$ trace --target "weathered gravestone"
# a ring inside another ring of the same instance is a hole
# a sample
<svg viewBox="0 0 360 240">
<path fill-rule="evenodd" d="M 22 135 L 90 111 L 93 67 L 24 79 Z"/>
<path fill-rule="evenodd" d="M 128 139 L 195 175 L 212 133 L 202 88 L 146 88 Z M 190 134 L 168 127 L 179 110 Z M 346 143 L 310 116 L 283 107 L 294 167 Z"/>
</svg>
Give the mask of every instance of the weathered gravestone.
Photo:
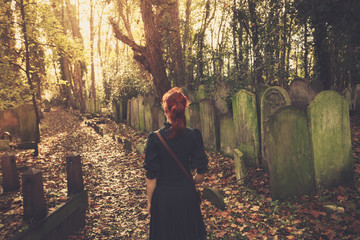
<svg viewBox="0 0 360 240">
<path fill-rule="evenodd" d="M 18 110 L 20 133 L 21 142 L 32 142 L 36 140 L 36 117 L 33 105 L 24 105 L 20 107 L 19 106 Z"/>
<path fill-rule="evenodd" d="M 244 181 L 246 174 L 246 169 L 244 165 L 243 158 L 243 154 L 238 149 L 234 149 L 234 159 L 236 175 L 236 179 L 242 183 L 244 183 Z"/>
<path fill-rule="evenodd" d="M 132 110 L 131 104 L 131 100 L 130 98 L 127 102 L 127 110 L 126 108 L 127 112 L 127 117 L 126 115 L 127 125 L 130 126 L 131 126 L 131 108 Z"/>
<path fill-rule="evenodd" d="M 207 98 L 208 98 L 208 94 L 207 94 L 205 85 L 199 85 L 198 89 L 196 93 L 196 97 L 195 98 L 196 102 L 200 102 L 202 99 Z"/>
<path fill-rule="evenodd" d="M 2 129 L 4 131 L 8 131 L 10 134 L 19 136 L 18 135 L 20 134 L 19 129 L 20 129 L 18 117 L 18 111 L 15 109 L 8 109 L 10 110 L 1 111 L 0 114 L 0 129 Z"/>
<path fill-rule="evenodd" d="M 80 155 L 74 153 L 67 156 L 66 157 L 67 180 L 68 192 L 68 196 L 78 193 L 84 190 L 82 167 L 81 159 Z"/>
<path fill-rule="evenodd" d="M 145 118 L 144 105 L 145 105 L 144 101 L 144 97 L 140 95 L 139 94 L 137 98 L 138 100 L 138 104 L 139 114 L 138 112 L 139 118 L 139 128 L 141 131 L 145 131 Z"/>
<path fill-rule="evenodd" d="M 14 155 L 3 154 L 5 155 L 1 156 L 2 179 L 4 190 L 5 192 L 12 191 L 19 189 L 20 187 L 19 177 L 16 165 L 16 159 Z"/>
<path fill-rule="evenodd" d="M 120 107 L 119 103 L 117 99 L 113 99 L 112 102 L 112 116 L 115 122 L 118 123 L 120 122 Z"/>
<path fill-rule="evenodd" d="M 307 107 L 317 94 L 317 93 L 313 88 L 309 80 L 301 78 L 295 78 L 291 83 L 288 92 L 291 100 L 291 104 L 295 106 L 297 106 L 303 108 Z"/>
<path fill-rule="evenodd" d="M 194 102 L 189 105 L 185 112 L 186 120 L 186 125 L 191 128 L 194 129 L 201 129 L 200 112 L 199 103 L 195 102 Z"/>
<path fill-rule="evenodd" d="M 225 83 L 221 82 L 221 83 L 217 85 L 214 91 L 213 95 L 214 99 L 214 103 L 216 108 L 220 114 L 225 114 L 229 113 L 229 108 L 227 103 L 227 99 L 229 94 L 229 91 Z"/>
<path fill-rule="evenodd" d="M 217 190 L 213 188 L 209 188 L 205 187 L 203 191 L 203 195 L 201 195 L 215 206 L 220 209 L 223 210 L 225 209 L 225 205 L 223 195 Z"/>
<path fill-rule="evenodd" d="M 135 129 L 139 129 L 139 119 L 138 112 L 139 114 L 138 102 L 136 98 L 134 98 L 136 97 L 132 98 L 131 105 L 131 126 Z"/>
<path fill-rule="evenodd" d="M 157 110 L 158 120 L 158 124 L 159 128 L 165 127 L 164 126 L 164 122 L 165 124 L 166 119 L 164 111 L 161 107 L 159 107 L 157 108 L 158 112 Z"/>
<path fill-rule="evenodd" d="M 153 105 L 151 109 L 152 117 L 152 131 L 158 130 L 159 128 L 159 118 L 158 120 L 159 115 L 158 113 L 159 111 L 160 106 L 156 105 L 157 104 Z"/>
<path fill-rule="evenodd" d="M 264 168 L 267 169 L 268 165 L 267 163 L 267 159 L 265 155 L 265 151 L 266 145 L 264 144 L 266 135 L 266 131 L 267 123 L 269 119 L 280 107 L 285 106 L 290 104 L 290 99 L 285 89 L 275 86 L 274 87 L 270 87 L 265 90 L 262 95 L 260 105 L 260 127 L 261 149 L 262 163 Z"/>
<path fill-rule="evenodd" d="M 216 120 L 216 111 L 212 100 L 207 98 L 206 98 L 202 100 L 201 99 L 199 106 L 200 110 L 200 114 L 201 130 L 204 142 L 204 145 L 207 149 L 214 150 L 218 149 L 218 145 L 219 141 L 218 139 L 219 135 L 218 132 L 218 128 Z"/>
<path fill-rule="evenodd" d="M 323 188 L 327 188 L 339 185 L 353 182 L 353 161 L 351 145 L 350 122 L 348 104 L 344 98 L 334 91 L 328 90 L 320 93 L 308 107 L 308 112 L 312 142 L 316 186 L 318 189 Z"/>
<path fill-rule="evenodd" d="M 349 108 L 349 110 L 353 110 L 352 101 L 352 88 L 350 87 L 348 87 L 343 90 L 343 95 L 345 99 L 348 104 Z"/>
<path fill-rule="evenodd" d="M 153 127 L 153 119 L 151 105 L 149 102 L 145 102 L 144 110 L 145 124 L 145 130 L 148 132 L 152 131 Z"/>
<path fill-rule="evenodd" d="M 255 95 L 247 91 L 242 89 L 232 96 L 232 100 L 233 112 L 234 128 L 236 144 L 236 148 L 240 150 L 243 153 L 245 162 L 248 167 L 259 167 L 259 158 L 260 156 L 259 141 L 258 122 L 257 117 L 256 100 Z"/>
<path fill-rule="evenodd" d="M 43 219 L 47 214 L 47 207 L 45 199 L 43 183 L 42 177 L 42 173 L 37 169 L 31 168 L 25 172 L 22 177 L 22 187 L 23 197 L 24 217 L 25 219 L 32 218 L 39 220 Z"/>
<path fill-rule="evenodd" d="M 233 156 L 234 152 L 235 143 L 234 124 L 233 119 L 231 115 L 224 115 L 220 117 L 220 151 L 224 154 L 231 156 Z"/>
<path fill-rule="evenodd" d="M 295 196 L 299 196 L 313 192 L 315 190 L 314 173 L 314 169 L 312 156 L 311 141 L 309 133 L 307 117 L 305 112 L 293 106 L 286 106 L 279 109 L 268 121 L 267 130 L 265 141 L 266 147 L 266 155 L 268 159 L 268 166 L 270 178 L 271 194 L 274 199 L 281 199 Z"/>
</svg>

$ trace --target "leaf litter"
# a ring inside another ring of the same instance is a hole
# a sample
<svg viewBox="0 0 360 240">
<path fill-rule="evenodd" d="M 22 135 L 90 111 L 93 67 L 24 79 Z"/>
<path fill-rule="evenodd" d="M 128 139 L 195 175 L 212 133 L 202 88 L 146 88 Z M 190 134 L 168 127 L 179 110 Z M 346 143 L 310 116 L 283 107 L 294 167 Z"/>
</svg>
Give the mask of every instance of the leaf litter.
<svg viewBox="0 0 360 240">
<path fill-rule="evenodd" d="M 39 146 L 39 157 L 33 157 L 30 150 L 11 150 L 17 156 L 17 164 L 20 175 L 30 166 L 42 170 L 46 201 L 50 212 L 56 209 L 67 200 L 65 156 L 74 152 L 81 154 L 85 187 L 89 194 L 89 207 L 86 213 L 86 225 L 68 239 L 148 239 L 149 217 L 146 211 L 146 190 L 143 166 L 144 155 L 137 153 L 134 147 L 146 139 L 147 134 L 135 130 L 124 124 L 117 124 L 108 119 L 100 125 L 103 130 L 103 137 L 86 124 L 89 120 L 81 120 L 77 111 L 66 111 L 61 108 L 54 109 L 45 114 L 41 124 L 42 140 Z M 226 206 L 224 211 L 219 210 L 206 200 L 202 203 L 201 207 L 208 233 L 208 239 L 359 239 L 360 225 L 360 186 L 359 181 L 360 171 L 360 120 L 352 116 L 351 127 L 354 161 L 355 183 L 352 187 L 342 186 L 298 198 L 281 201 L 271 199 L 268 174 L 260 169 L 248 169 L 244 185 L 236 181 L 233 159 L 224 156 L 217 152 L 208 152 L 210 172 L 200 188 L 207 186 L 219 189 L 223 195 Z M 32 226 L 35 222 L 22 220 L 23 213 L 21 191 L 0 194 L 0 239 L 7 239 Z M 118 142 L 117 138 L 129 140 L 132 144 L 132 151 L 125 151 L 122 143 Z M 330 210 L 324 206 L 330 206 L 336 210 Z"/>
</svg>

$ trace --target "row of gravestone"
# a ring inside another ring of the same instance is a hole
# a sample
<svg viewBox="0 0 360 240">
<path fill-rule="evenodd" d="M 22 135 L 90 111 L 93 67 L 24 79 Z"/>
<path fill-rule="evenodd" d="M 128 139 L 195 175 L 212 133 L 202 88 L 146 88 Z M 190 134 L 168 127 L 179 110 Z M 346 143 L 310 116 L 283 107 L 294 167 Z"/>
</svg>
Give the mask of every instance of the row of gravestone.
<svg viewBox="0 0 360 240">
<path fill-rule="evenodd" d="M 186 112 L 187 126 L 200 129 L 204 139 L 204 144 L 208 149 L 217 150 L 229 155 L 234 155 L 234 149 L 240 150 L 244 162 L 247 167 L 262 167 L 269 171 L 272 193 L 274 198 L 284 198 L 309 193 L 318 189 L 329 187 L 344 183 L 352 182 L 353 171 L 352 164 L 349 110 L 349 104 L 344 98 L 334 91 L 324 91 L 318 94 L 307 82 L 303 83 L 300 79 L 293 82 L 287 91 L 279 87 L 263 86 L 254 94 L 242 89 L 231 97 L 233 113 L 220 114 L 213 99 L 208 98 L 202 87 L 195 97 L 200 101 L 191 103 Z M 139 96 L 127 101 L 127 123 L 136 129 L 144 131 L 152 131 L 161 127 L 165 119 L 162 109 L 150 98 Z M 304 93 L 307 88 L 308 96 Z"/>
</svg>

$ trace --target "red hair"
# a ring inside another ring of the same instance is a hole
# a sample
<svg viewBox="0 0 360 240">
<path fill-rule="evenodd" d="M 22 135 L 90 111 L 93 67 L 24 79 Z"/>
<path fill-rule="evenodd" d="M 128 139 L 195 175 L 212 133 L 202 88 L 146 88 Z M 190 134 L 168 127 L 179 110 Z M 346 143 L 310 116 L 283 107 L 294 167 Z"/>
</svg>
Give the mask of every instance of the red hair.
<svg viewBox="0 0 360 240">
<path fill-rule="evenodd" d="M 189 102 L 187 97 L 183 94 L 180 88 L 174 87 L 164 94 L 162 100 L 162 106 L 166 115 L 167 119 L 171 125 L 169 139 L 173 138 L 180 135 L 184 132 L 186 126 L 185 109 L 189 106 Z"/>
</svg>

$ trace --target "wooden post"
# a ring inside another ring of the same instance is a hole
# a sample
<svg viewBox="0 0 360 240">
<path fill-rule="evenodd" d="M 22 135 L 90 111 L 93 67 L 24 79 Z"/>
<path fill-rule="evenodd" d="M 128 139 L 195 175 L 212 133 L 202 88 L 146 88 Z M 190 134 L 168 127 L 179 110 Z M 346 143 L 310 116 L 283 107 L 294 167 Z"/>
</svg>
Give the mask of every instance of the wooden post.
<svg viewBox="0 0 360 240">
<path fill-rule="evenodd" d="M 3 179 L 3 183 L 4 191 L 6 192 L 18 190 L 20 187 L 19 177 L 16 165 L 16 160 L 14 155 L 8 155 L 6 152 L 1 158 L 2 173 Z"/>
<path fill-rule="evenodd" d="M 31 168 L 23 174 L 22 181 L 23 198 L 24 210 L 24 219 L 33 218 L 40 220 L 47 216 L 47 207 L 45 199 L 42 178 L 42 174 L 39 169 Z"/>
<path fill-rule="evenodd" d="M 82 168 L 81 159 L 80 155 L 76 154 L 72 154 L 66 157 L 67 175 L 68 196 L 78 193 L 84 190 L 83 178 L 82 173 Z"/>
</svg>

